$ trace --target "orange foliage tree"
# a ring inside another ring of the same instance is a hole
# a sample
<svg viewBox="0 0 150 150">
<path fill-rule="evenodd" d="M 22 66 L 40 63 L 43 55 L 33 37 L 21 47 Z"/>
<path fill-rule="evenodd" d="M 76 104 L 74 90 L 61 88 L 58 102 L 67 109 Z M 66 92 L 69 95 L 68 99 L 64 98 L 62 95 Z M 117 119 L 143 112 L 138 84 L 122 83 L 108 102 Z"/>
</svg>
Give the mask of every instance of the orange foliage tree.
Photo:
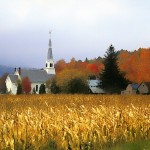
<svg viewBox="0 0 150 150">
<path fill-rule="evenodd" d="M 137 51 L 132 52 L 125 51 L 121 51 L 119 55 L 119 62 L 118 60 L 119 66 L 121 71 L 126 72 L 126 78 L 131 81 L 134 82 L 141 83 L 142 81 L 146 81 L 150 82 L 150 48 L 148 49 L 141 48 Z"/>
<path fill-rule="evenodd" d="M 139 83 L 143 81 L 147 81 L 150 82 L 150 48 L 146 49 L 145 48 L 141 48 L 138 50 L 133 51 L 135 52 L 130 52 L 126 50 L 121 50 L 118 55 L 118 64 L 119 68 L 121 71 L 126 73 L 126 75 L 125 77 L 130 81 Z M 104 68 L 104 66 L 102 62 L 103 60 L 103 58 L 99 57 L 98 58 L 92 59 L 91 60 L 87 59 L 84 62 L 75 60 L 75 58 L 72 58 L 67 64 L 64 60 L 60 60 L 55 64 L 56 72 L 56 73 L 60 73 L 61 72 L 65 69 L 74 69 L 81 70 L 87 74 L 88 76 L 93 75 L 98 76 L 98 75 Z"/>
</svg>

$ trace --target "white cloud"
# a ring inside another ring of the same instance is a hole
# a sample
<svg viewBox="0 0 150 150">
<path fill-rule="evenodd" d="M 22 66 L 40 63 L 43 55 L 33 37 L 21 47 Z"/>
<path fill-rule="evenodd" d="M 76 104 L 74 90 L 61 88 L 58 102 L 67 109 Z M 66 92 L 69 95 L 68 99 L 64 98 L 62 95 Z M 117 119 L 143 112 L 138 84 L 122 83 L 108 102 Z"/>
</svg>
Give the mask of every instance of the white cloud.
<svg viewBox="0 0 150 150">
<path fill-rule="evenodd" d="M 104 18 L 108 16 L 115 15 L 118 13 L 118 4 L 116 0 L 113 1 L 109 0 L 56 0 L 15 0 L 11 1 L 7 0 L 1 4 L 0 7 L 0 17 L 3 22 L 0 25 L 1 29 L 7 29 L 12 28 L 10 29 L 21 27 L 27 24 L 33 25 L 36 22 L 43 24 L 47 24 L 51 22 L 56 23 L 56 25 L 63 22 L 65 25 L 65 22 L 70 22 L 82 24 L 85 23 L 90 23 L 88 24 L 94 23 L 101 18 Z"/>
<path fill-rule="evenodd" d="M 131 50 L 138 48 L 139 45 L 145 46 L 149 45 L 148 41 L 150 38 L 150 31 L 148 27 L 150 26 L 150 15 L 149 17 L 150 9 L 150 1 L 148 0 L 140 1 L 142 0 L 73 0 L 0 0 L 0 50 L 4 50 L 7 56 L 9 50 L 13 51 L 12 53 L 15 59 L 17 51 L 24 55 L 22 51 L 26 51 L 26 53 L 32 52 L 37 54 L 37 50 L 45 48 L 46 50 L 47 46 L 48 30 L 50 29 L 54 30 L 53 39 L 54 46 L 55 50 L 55 58 L 65 58 L 71 56 L 77 57 L 79 58 L 81 54 L 86 55 L 91 58 L 95 56 L 100 55 L 106 50 L 109 44 L 115 44 L 115 48 L 123 48 Z M 69 52 L 64 57 L 63 55 L 65 51 Z M 20 56 L 20 59 L 23 59 L 22 56 Z M 8 44 L 6 43 L 11 43 L 12 45 Z M 30 61 L 25 63 L 30 63 Z"/>
</svg>

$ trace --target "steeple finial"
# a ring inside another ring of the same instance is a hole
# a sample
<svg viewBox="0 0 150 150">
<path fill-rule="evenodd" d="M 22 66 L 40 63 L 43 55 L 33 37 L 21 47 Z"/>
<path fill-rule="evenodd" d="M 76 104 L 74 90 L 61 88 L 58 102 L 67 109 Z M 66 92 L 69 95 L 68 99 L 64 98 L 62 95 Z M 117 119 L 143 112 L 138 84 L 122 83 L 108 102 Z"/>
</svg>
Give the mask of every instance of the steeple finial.
<svg viewBox="0 0 150 150">
<path fill-rule="evenodd" d="M 52 30 L 49 31 L 50 39 L 51 37 Z"/>
</svg>

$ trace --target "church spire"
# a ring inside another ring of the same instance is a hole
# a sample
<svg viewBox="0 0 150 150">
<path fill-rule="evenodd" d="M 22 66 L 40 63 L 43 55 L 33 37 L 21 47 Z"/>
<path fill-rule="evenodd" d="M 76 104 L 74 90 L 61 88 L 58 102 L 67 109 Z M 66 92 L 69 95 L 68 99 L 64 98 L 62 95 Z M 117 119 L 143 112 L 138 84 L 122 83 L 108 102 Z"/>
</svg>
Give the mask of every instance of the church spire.
<svg viewBox="0 0 150 150">
<path fill-rule="evenodd" d="M 51 35 L 51 31 L 49 32 L 50 36 L 49 41 L 49 46 L 47 56 L 47 60 L 53 59 L 52 48 Z"/>
<path fill-rule="evenodd" d="M 45 71 L 46 69 L 47 74 L 55 75 L 54 61 L 53 59 L 52 48 L 51 35 L 51 30 L 49 33 L 50 35 L 48 47 L 48 51 L 47 55 L 46 66 Z"/>
</svg>

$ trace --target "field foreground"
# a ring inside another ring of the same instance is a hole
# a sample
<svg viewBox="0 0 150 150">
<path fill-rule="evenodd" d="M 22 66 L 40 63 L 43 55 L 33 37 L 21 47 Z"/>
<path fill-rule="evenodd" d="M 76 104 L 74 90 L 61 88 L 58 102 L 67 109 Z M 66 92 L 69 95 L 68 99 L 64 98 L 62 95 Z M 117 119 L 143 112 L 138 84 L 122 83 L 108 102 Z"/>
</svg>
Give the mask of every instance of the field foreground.
<svg viewBox="0 0 150 150">
<path fill-rule="evenodd" d="M 108 149 L 122 143 L 134 142 L 143 140 L 146 141 L 150 140 L 150 96 L 118 96 L 110 95 L 112 96 L 100 95 L 29 95 L 13 96 L 5 95 L 0 97 L 0 149 L 13 149 L 11 150 L 34 149 L 51 149 L 55 150 L 59 149 L 64 150 L 78 150 L 82 149 L 91 150 Z M 148 147 L 144 147 L 143 149 L 148 149 Z"/>
</svg>

